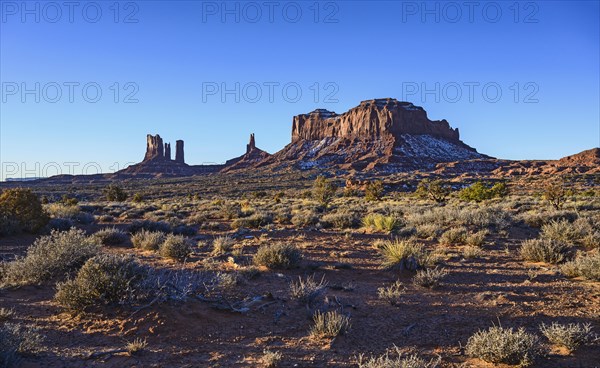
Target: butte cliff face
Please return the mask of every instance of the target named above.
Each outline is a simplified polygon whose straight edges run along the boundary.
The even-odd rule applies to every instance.
[[[375,168],[388,171],[399,171],[432,168],[436,163],[488,158],[460,141],[458,129],[453,129],[446,120],[433,121],[428,118],[425,110],[408,102],[402,102],[389,98],[364,101],[341,115],[320,108],[308,114],[302,114],[294,117],[292,127],[292,142],[282,150],[259,165],[279,165],[291,162],[301,169],[316,167],[326,168],[336,166],[343,169],[371,170]]]

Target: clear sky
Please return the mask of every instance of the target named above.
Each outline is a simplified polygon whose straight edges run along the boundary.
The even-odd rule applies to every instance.
[[[321,108],[341,113],[367,99],[393,97],[423,106],[431,119],[447,119],[466,143],[487,154],[506,159],[553,159],[599,146],[600,134],[600,29],[599,1],[474,2],[370,1],[259,1],[255,2],[189,1],[76,2],[1,1],[0,13],[1,144],[2,178],[62,173],[109,171],[143,159],[146,133],[161,134],[165,141],[185,140],[186,161],[191,164],[222,162],[243,153],[250,133],[255,132],[258,147],[273,153],[290,142],[292,116]]]

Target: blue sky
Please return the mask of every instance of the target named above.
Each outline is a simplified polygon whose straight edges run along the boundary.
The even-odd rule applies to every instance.
[[[599,55],[600,9],[598,1],[480,2],[471,10],[462,2],[372,2],[350,1],[328,2],[299,1],[249,2],[176,1],[80,2],[70,10],[59,2],[15,2],[2,0],[0,11],[0,78],[2,83],[0,155],[3,177],[74,172],[112,171],[143,158],[146,133],[159,133],[166,141],[185,140],[187,163],[222,162],[243,153],[250,133],[255,132],[258,147],[274,153],[290,142],[292,116],[322,107],[340,113],[366,99],[393,97],[423,106],[431,119],[445,119],[460,130],[462,140],[486,154],[506,159],[554,159],[600,145]]]

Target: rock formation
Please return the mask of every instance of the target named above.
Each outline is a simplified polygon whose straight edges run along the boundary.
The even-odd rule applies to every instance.
[[[460,141],[458,129],[453,129],[446,120],[433,121],[428,118],[425,110],[408,102],[402,102],[389,98],[363,101],[356,107],[342,114],[319,109],[307,114],[298,115],[293,118],[291,143],[282,150],[263,162],[258,166],[283,166],[290,163],[301,169],[337,167],[343,169],[369,170],[377,168],[388,171],[403,171],[434,167],[436,163],[488,158],[469,146]]]
[[[143,161],[147,161],[155,159],[162,159],[164,156],[163,145],[163,141],[159,134],[153,136],[149,134],[147,136],[147,142],[146,153]]]
[[[165,159],[170,160],[171,160],[171,147],[170,143],[165,143],[165,147],[164,154]]]
[[[256,147],[255,139],[255,135],[252,133],[250,136],[249,142],[246,146],[246,153],[243,155],[233,159],[226,161],[224,169],[221,171],[225,172],[229,172],[248,168],[252,167],[266,159],[272,155]]]
[[[183,164],[185,163],[184,156],[184,141],[182,140],[177,140],[176,143],[176,149],[175,158],[175,162]]]

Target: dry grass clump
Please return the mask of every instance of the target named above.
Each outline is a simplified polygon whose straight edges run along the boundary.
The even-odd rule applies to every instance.
[[[300,276],[297,281],[292,281],[290,284],[290,294],[292,298],[297,299],[302,302],[309,304],[313,302],[327,287],[328,283],[324,280],[323,276],[319,282],[314,279],[314,275],[312,275],[303,280]]]
[[[424,266],[428,254],[426,252],[423,245],[410,240],[399,240],[397,239],[393,241],[386,241],[377,245],[382,259],[382,267],[386,269],[393,269],[414,271]]]
[[[487,362],[496,364],[501,363],[514,365],[518,365],[523,367],[532,365],[537,357],[543,353],[542,347],[537,336],[528,333],[522,328],[515,331],[511,328],[504,328],[500,326],[494,326],[486,330],[480,330],[469,338],[466,347],[466,353],[468,356],[481,359]]]
[[[562,273],[568,277],[583,277],[590,280],[596,281],[600,281],[600,251],[592,254],[587,254],[581,253],[573,260],[563,264],[560,269]]]
[[[4,286],[17,286],[40,283],[74,270],[78,269],[90,258],[96,255],[100,249],[99,240],[86,236],[83,230],[72,229],[65,232],[52,231],[50,235],[40,237],[28,248],[26,256],[9,263],[3,267],[0,284]]]
[[[0,322],[4,322],[12,318],[15,314],[13,309],[4,308],[0,308]]]
[[[233,247],[234,243],[234,241],[231,237],[225,236],[222,236],[215,238],[212,243],[212,254],[217,256],[225,254],[231,251]]]
[[[298,266],[302,258],[302,254],[296,246],[289,244],[278,243],[272,244],[261,245],[253,258],[254,264],[274,269],[289,269]]]
[[[394,306],[398,304],[401,296],[405,294],[405,289],[401,282],[398,280],[389,286],[385,286],[378,288],[378,298],[385,301]]]
[[[275,352],[268,350],[264,350],[260,362],[265,368],[274,368],[278,367],[280,363],[283,358],[283,354],[280,352]]]
[[[542,262],[556,264],[564,260],[569,250],[568,246],[561,242],[549,239],[529,239],[522,242],[519,252],[522,258],[527,261],[536,262]]]
[[[135,355],[140,353],[146,349],[148,345],[147,341],[148,340],[139,338],[136,338],[132,341],[127,343],[125,347],[125,348],[130,355]]]
[[[396,349],[395,357],[390,356],[389,352],[381,356],[377,357],[372,356],[368,358],[361,354],[358,357],[358,367],[361,368],[438,368],[441,361],[441,357],[427,361],[415,354],[407,355],[402,354],[396,346]]]
[[[413,280],[414,283],[419,286],[429,288],[431,289],[439,287],[441,282],[448,272],[442,268],[435,267],[437,268],[429,268],[417,271],[417,272]]]
[[[0,326],[0,367],[15,367],[20,366],[21,355],[34,354],[41,351],[44,338],[43,336],[39,334],[38,330],[34,328],[11,323],[5,323]]]
[[[149,270],[137,262],[134,258],[120,255],[108,254],[101,254],[88,260],[79,271],[75,278],[58,284],[55,299],[62,307],[74,313],[83,312],[86,307],[101,304],[128,304],[140,297],[144,288],[144,282],[148,276]]]
[[[159,247],[159,253],[162,257],[171,259],[179,261],[183,261],[189,256],[192,251],[192,247],[190,243],[184,236],[180,235],[167,235],[164,241]]]
[[[588,323],[584,324],[573,324],[573,323],[566,325],[555,322],[549,325],[542,324],[539,329],[542,333],[552,344],[564,347],[571,352],[577,349],[579,346],[587,344],[593,341],[597,338],[592,332],[591,324]]]
[[[100,241],[104,245],[119,245],[123,244],[127,242],[129,238],[128,234],[122,231],[115,228],[106,228],[96,232],[92,236]]]
[[[310,331],[311,336],[315,337],[334,338],[348,331],[350,327],[350,318],[337,311],[331,311],[324,313],[317,311],[313,317],[314,325]]]
[[[155,231],[151,231],[143,229],[130,237],[134,247],[145,250],[154,251],[158,250],[160,246],[164,241],[166,236],[163,232]]]

